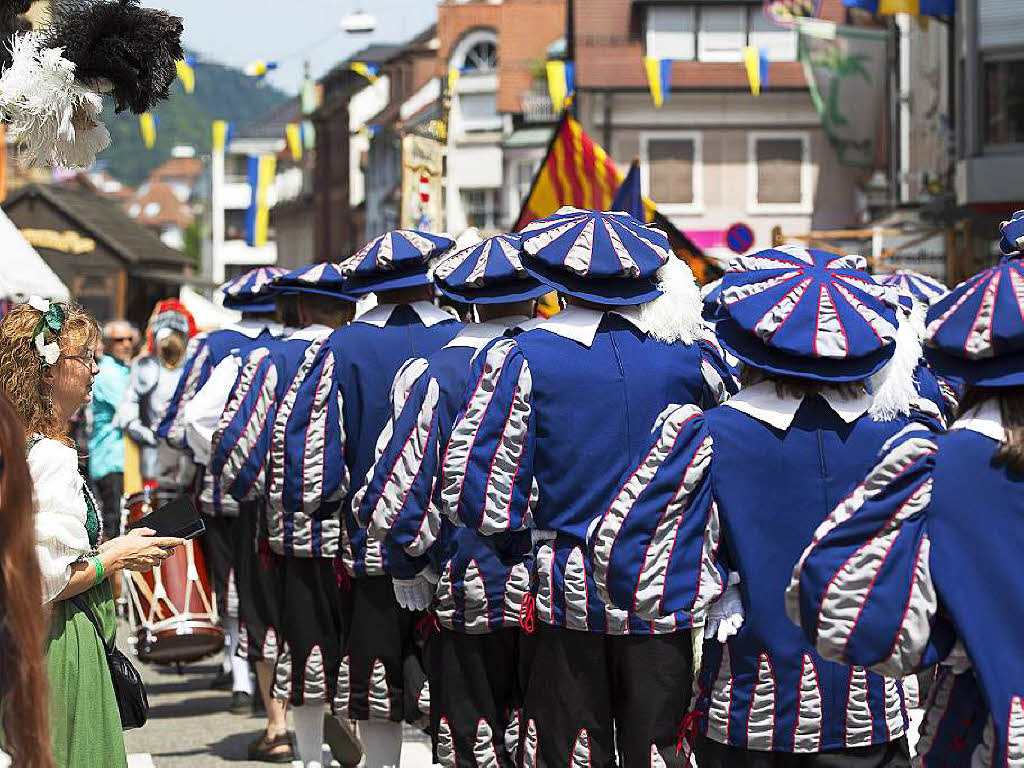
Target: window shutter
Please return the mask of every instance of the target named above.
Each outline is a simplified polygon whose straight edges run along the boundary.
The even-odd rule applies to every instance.
[[[671,204],[689,204],[694,202],[693,185],[693,169],[695,150],[693,139],[657,139],[649,141],[647,149],[649,169],[649,193],[654,203]]]
[[[802,200],[802,171],[803,145],[801,139],[756,139],[757,181],[757,202],[761,204],[799,204]]]

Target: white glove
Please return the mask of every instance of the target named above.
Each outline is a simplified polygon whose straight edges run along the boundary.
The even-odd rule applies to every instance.
[[[401,607],[411,611],[422,611],[429,608],[434,594],[435,587],[426,574],[420,574],[409,580],[393,578],[393,585],[397,601]]]
[[[744,613],[741,594],[738,588],[740,581],[740,575],[732,571],[729,575],[727,586],[721,597],[711,605],[704,628],[704,639],[716,638],[719,643],[725,643],[728,638],[736,634],[744,622]]]

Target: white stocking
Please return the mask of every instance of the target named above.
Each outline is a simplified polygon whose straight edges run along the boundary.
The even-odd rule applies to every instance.
[[[292,711],[293,721],[298,749],[298,757],[304,768],[322,768],[324,732],[323,724],[324,716],[324,705],[320,702],[315,702],[293,707]]]
[[[223,625],[228,638],[228,644],[227,648],[233,680],[232,690],[236,692],[244,692],[252,696],[253,690],[249,661],[237,655],[240,639],[240,631],[237,617],[224,617]]]
[[[359,735],[364,748],[365,762],[365,768],[398,768],[400,763],[402,743],[402,724],[388,721],[359,721]]]

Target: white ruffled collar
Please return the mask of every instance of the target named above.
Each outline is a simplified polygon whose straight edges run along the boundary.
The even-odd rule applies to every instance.
[[[574,341],[588,348],[592,345],[600,323],[606,314],[616,314],[629,322],[644,334],[648,332],[647,326],[641,318],[641,313],[636,306],[626,306],[611,308],[605,311],[570,304],[567,307],[548,319],[537,325],[535,329],[544,330]]]
[[[451,314],[426,301],[418,301],[405,305],[386,303],[380,304],[356,318],[353,322],[369,324],[379,328],[385,326],[398,306],[407,306],[415,312],[424,326],[430,327],[438,323],[455,319]]]
[[[769,381],[763,381],[744,389],[724,403],[723,407],[732,407],[779,430],[787,430],[791,425],[797,411],[806,398],[781,395],[777,392],[774,383]],[[853,423],[868,411],[872,403],[872,396],[866,393],[858,397],[850,399],[844,398],[835,390],[824,388],[820,393],[827,404],[846,423]]]
[[[951,425],[950,430],[964,429],[976,432],[1000,443],[1006,441],[1006,432],[1003,422],[1002,415],[998,398],[992,397],[985,400],[959,418]]]

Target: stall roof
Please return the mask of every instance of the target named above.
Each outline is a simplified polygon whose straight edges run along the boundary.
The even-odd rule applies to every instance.
[[[70,295],[69,290],[57,275],[29,243],[5,213],[0,209],[0,247],[4,256],[0,259],[0,298],[18,300],[24,300],[33,295],[37,295],[54,300],[68,301]]]
[[[117,202],[106,199],[83,189],[60,185],[29,184],[11,193],[3,205],[4,210],[8,210],[24,199],[34,197],[41,198],[78,224],[90,236],[102,242],[130,265],[155,265],[180,269],[190,262],[186,255],[165,245],[156,234],[128,216]]]

